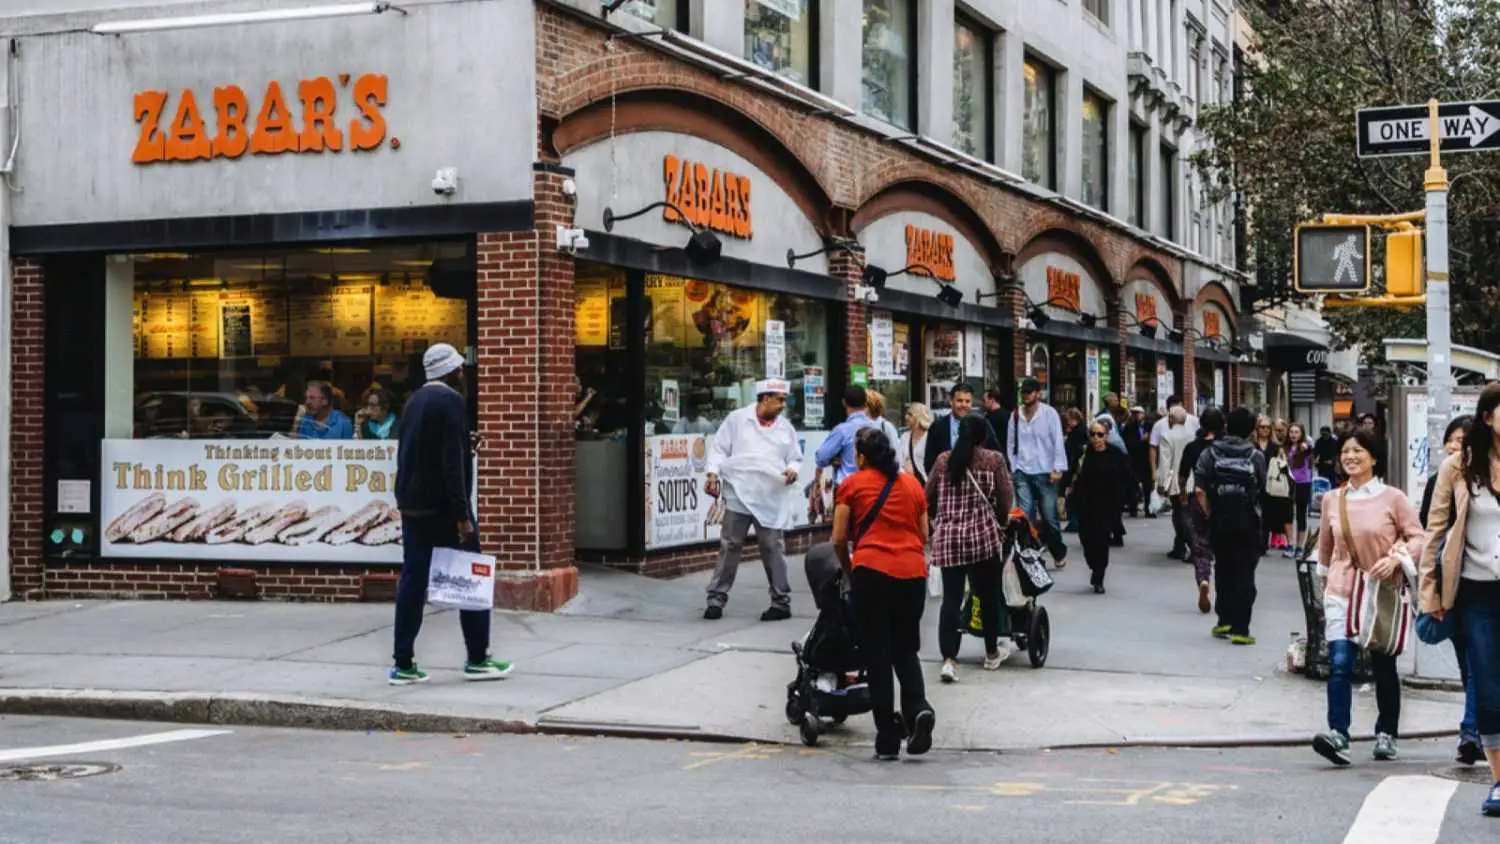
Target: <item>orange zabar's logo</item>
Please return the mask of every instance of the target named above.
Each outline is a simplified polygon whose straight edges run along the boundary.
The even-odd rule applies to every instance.
[[[904,230],[907,250],[906,264],[912,274],[933,277],[950,282],[957,281],[954,265],[954,236],[907,225]]]
[[[1060,308],[1081,313],[1081,274],[1056,267],[1048,267],[1046,273],[1049,303]]]
[[[492,570],[489,564],[475,562],[471,564],[471,571],[472,575],[480,577],[487,577],[491,576]]]
[[[673,206],[664,209],[662,218],[668,222],[682,222],[684,218],[693,225],[748,240],[753,236],[751,213],[751,180],[747,177],[668,154],[664,156],[663,173],[666,201]]]
[[[227,158],[236,159],[248,152],[254,155],[333,152],[366,151],[378,148],[386,139],[387,125],[383,110],[388,98],[388,76],[368,73],[352,80],[352,104],[356,114],[341,128],[337,115],[340,88],[351,88],[350,74],[339,74],[337,82],[326,75],[297,82],[295,101],[300,108],[300,121],[278,81],[269,82],[260,98],[258,110],[237,84],[214,88],[210,107],[215,119],[212,134],[205,119],[205,111],[193,89],[184,89],[176,96],[175,109],[168,91],[141,91],[134,95],[134,114],[141,131],[131,159],[135,164]],[[390,138],[391,148],[399,148],[399,139]]]
[[[1137,323],[1144,325],[1156,325],[1159,321],[1156,297],[1149,292],[1136,292],[1135,297],[1135,306]]]
[[[1219,314],[1213,311],[1205,311],[1203,315],[1203,320],[1204,328],[1203,333],[1205,337],[1213,338],[1222,336]]]

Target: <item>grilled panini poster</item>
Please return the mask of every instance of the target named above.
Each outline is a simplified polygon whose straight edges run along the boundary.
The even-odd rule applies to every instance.
[[[104,557],[320,562],[401,562],[401,522],[395,504],[396,443],[390,441],[232,440],[109,439],[103,442],[100,500]]]

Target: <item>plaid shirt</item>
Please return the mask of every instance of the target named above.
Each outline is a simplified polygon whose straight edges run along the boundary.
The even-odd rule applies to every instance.
[[[966,478],[957,486],[950,484],[947,477],[947,468],[951,452],[941,455],[934,465],[927,486],[929,508],[936,511],[932,540],[932,565],[940,567],[964,566],[1000,557],[1003,549],[1003,538],[996,514],[1009,514],[1013,499],[1010,474],[1000,452],[979,448],[974,454],[970,472],[984,495]]]

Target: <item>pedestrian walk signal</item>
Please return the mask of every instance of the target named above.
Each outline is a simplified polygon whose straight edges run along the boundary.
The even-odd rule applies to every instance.
[[[1294,289],[1302,294],[1363,294],[1369,289],[1371,282],[1371,235],[1369,226],[1363,225],[1307,223],[1297,226],[1294,250]]]

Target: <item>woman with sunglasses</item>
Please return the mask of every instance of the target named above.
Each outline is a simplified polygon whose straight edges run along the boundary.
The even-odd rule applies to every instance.
[[[354,430],[356,439],[393,440],[399,437],[397,414],[393,411],[390,393],[379,386],[371,388],[364,393],[360,409],[356,414]]]
[[[1260,496],[1262,519],[1262,556],[1273,548],[1280,548],[1284,538],[1282,533],[1291,514],[1290,484],[1280,440],[1276,437],[1273,422],[1268,416],[1261,414],[1258,418],[1252,441],[1255,447],[1264,456],[1267,468],[1267,483]],[[1286,480],[1285,494],[1281,495],[1280,480]]]
[[[1107,424],[1097,419],[1089,427],[1089,444],[1073,473],[1071,487],[1067,492],[1070,505],[1079,507],[1079,537],[1091,575],[1091,584],[1096,594],[1105,594],[1104,580],[1108,562],[1115,519],[1121,511],[1127,485],[1134,477],[1127,454],[1110,446]]]

